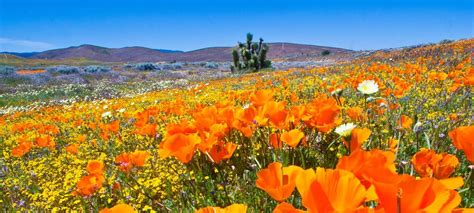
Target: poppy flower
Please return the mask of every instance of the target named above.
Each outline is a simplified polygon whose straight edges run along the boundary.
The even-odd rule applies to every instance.
[[[279,133],[272,133],[269,137],[269,142],[272,147],[276,149],[281,148],[282,148],[283,144],[281,140],[280,141],[280,137],[281,137]]]
[[[133,207],[130,206],[126,204],[118,204],[111,208],[105,208],[99,211],[101,212],[98,213],[132,213],[136,212]]]
[[[89,174],[102,174],[104,169],[104,165],[101,161],[97,160],[90,160],[87,165],[86,169]]]
[[[390,183],[374,183],[376,191],[379,198],[379,205],[376,207],[382,209],[388,212],[450,212],[460,204],[461,198],[455,190],[449,188],[444,184],[436,179],[432,178],[425,178],[417,179],[410,177],[403,180],[396,184]]]
[[[309,212],[350,212],[360,208],[366,199],[367,193],[366,189],[354,175],[350,172],[346,170],[317,168],[316,171],[311,170],[307,170],[299,175],[296,181],[298,190],[302,198],[302,205],[307,208]]]
[[[128,153],[123,153],[115,157],[115,162],[119,167],[121,171],[128,172],[133,168],[133,166],[130,154]]]
[[[250,96],[250,99],[253,105],[258,106],[262,106],[268,102],[273,100],[273,98],[274,92],[271,90],[259,90]]]
[[[451,155],[446,153],[438,154],[433,150],[425,149],[423,148],[413,156],[411,161],[414,167],[415,171],[423,177],[434,177],[438,179],[449,178],[459,164],[459,162],[455,155]]]
[[[12,149],[12,155],[16,157],[21,157],[30,151],[30,150],[33,145],[32,143],[27,141],[23,141],[18,144],[18,146]]]
[[[347,108],[347,113],[348,117],[355,121],[359,121],[364,120],[365,116],[362,108],[358,107],[352,107],[348,109]]]
[[[389,138],[389,140],[387,142],[388,146],[391,152],[392,151],[394,153],[396,152],[398,143],[399,143],[399,141],[393,138]]]
[[[464,127],[459,127],[449,132],[448,134],[452,141],[455,147],[459,150],[463,150],[468,160],[472,163],[474,163],[474,126],[462,126]]]
[[[133,151],[135,152],[131,153],[131,157],[132,161],[131,161],[134,166],[140,167],[144,166],[145,163],[149,156],[149,153],[145,151]]]
[[[369,129],[365,128],[359,129],[361,128],[355,128],[351,131],[349,144],[347,143],[345,138],[343,138],[343,140],[347,147],[349,148],[350,152],[352,152],[358,149],[361,149],[362,144],[370,137],[371,133],[371,132]]]
[[[67,152],[74,155],[78,153],[78,151],[79,145],[77,144],[71,144],[69,145],[65,148]]]
[[[144,124],[143,126],[139,127],[138,126],[134,132],[135,133],[139,135],[153,137],[157,134],[156,133],[157,124]]]
[[[35,145],[39,147],[46,147],[53,148],[55,145],[54,139],[51,136],[47,135],[42,135],[44,136],[40,136],[35,139]]]
[[[86,141],[87,137],[86,135],[78,135],[76,139],[79,143],[82,143]]]
[[[257,174],[256,186],[261,189],[265,191],[274,199],[280,202],[285,200],[293,193],[295,186],[295,180],[300,171],[304,170],[296,166],[282,167],[281,163],[277,162],[273,162],[265,169],[260,170]]]
[[[411,128],[413,124],[413,120],[409,117],[405,115],[402,115],[400,118],[400,120],[398,122],[399,127],[405,129],[411,129]]]
[[[288,119],[288,121],[293,123],[295,125],[299,125],[301,121],[305,116],[306,112],[306,107],[302,105],[303,106],[292,106],[290,110],[290,115]]]
[[[102,185],[105,180],[105,178],[101,175],[95,175],[91,174],[91,175],[84,176],[80,179],[76,185],[76,189],[75,194],[78,194],[84,196],[89,196],[102,187]]]
[[[302,139],[305,137],[304,133],[301,131],[297,129],[293,129],[288,132],[285,132],[281,134],[281,140],[291,147],[296,148],[301,140]]]
[[[372,182],[377,181],[381,179],[388,179],[392,176],[397,174],[395,164],[395,156],[393,152],[375,149],[368,151],[359,149],[352,152],[349,156],[345,156],[340,159],[335,169],[340,169],[349,171],[353,173],[361,182],[368,190]]]
[[[202,139],[198,135],[194,134],[187,135],[180,133],[168,136],[164,140],[160,145],[160,149],[159,151],[160,157],[165,158],[169,156],[174,156],[179,160],[184,163],[188,163],[192,158],[196,148],[196,145],[200,143]]]
[[[337,125],[338,121],[337,118],[341,108],[337,105],[337,101],[333,98],[328,98],[324,96],[314,100],[310,104],[306,106],[306,113],[307,115],[302,118],[306,125],[310,127],[317,128],[320,132],[326,133],[333,129]]]
[[[202,208],[196,211],[195,213],[238,213],[247,212],[247,206],[243,204],[233,204],[224,208],[216,207],[208,207]]]
[[[107,129],[110,131],[115,133],[119,131],[120,125],[120,124],[119,120],[116,120],[111,122],[107,125]]]
[[[214,163],[219,164],[222,160],[229,159],[232,155],[237,147],[238,146],[234,143],[229,143],[223,144],[225,143],[221,143],[214,145],[210,151],[209,150],[209,154],[212,158],[214,162]]]

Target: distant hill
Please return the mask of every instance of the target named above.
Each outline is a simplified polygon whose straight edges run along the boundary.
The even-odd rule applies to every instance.
[[[5,54],[18,56],[24,58],[28,58],[33,56],[39,53],[40,52],[26,52],[22,53],[10,52],[0,52],[0,54]]]
[[[171,61],[189,62],[206,61],[231,61],[231,49],[234,47],[212,47],[189,51],[166,50],[160,49],[154,49],[142,47],[109,48],[91,45],[81,45],[66,48],[50,50],[37,53],[7,53],[9,54],[31,59],[38,59],[59,60],[75,58],[82,58],[90,60],[105,62],[148,62]],[[321,56],[322,51],[329,50],[332,54],[349,53],[353,51],[339,48],[311,45],[288,43],[268,43],[270,49],[268,55],[269,59],[283,59],[306,58],[312,58]]]

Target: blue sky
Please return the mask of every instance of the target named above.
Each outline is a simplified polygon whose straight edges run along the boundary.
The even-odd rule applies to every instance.
[[[439,41],[443,39],[473,38],[473,1],[469,0],[422,1],[418,0],[357,0],[352,1],[334,0],[319,1],[299,0],[252,0],[209,0],[195,1],[163,0],[0,0],[0,51],[38,51],[87,44],[109,47],[142,46],[165,49],[190,50],[213,46],[230,46],[245,38],[246,32],[252,32],[257,37],[262,37],[269,42],[276,42],[280,41],[331,46],[358,50],[397,47]]]

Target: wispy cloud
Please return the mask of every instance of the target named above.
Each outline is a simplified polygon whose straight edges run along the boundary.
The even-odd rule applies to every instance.
[[[52,44],[44,42],[27,40],[20,40],[16,39],[2,38],[0,36],[0,51],[7,51],[16,49],[20,49],[24,50],[28,49],[32,51],[41,51],[50,49],[54,47]]]

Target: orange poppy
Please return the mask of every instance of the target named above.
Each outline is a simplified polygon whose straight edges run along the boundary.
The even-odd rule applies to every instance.
[[[290,110],[290,115],[288,119],[288,121],[293,123],[295,126],[300,124],[300,123],[303,118],[305,118],[306,107],[304,106],[292,106]]]
[[[104,169],[104,165],[101,161],[97,160],[90,160],[87,165],[86,169],[89,174],[102,174]]]
[[[78,153],[78,151],[79,145],[77,144],[71,144],[65,148],[67,152],[74,155]]]
[[[460,204],[461,198],[457,192],[436,179],[432,178],[423,178],[418,180],[412,177],[403,180],[396,184],[390,183],[375,183],[376,192],[379,198],[379,204],[377,208],[385,210],[387,212],[450,212]],[[460,180],[462,183],[462,178]]]
[[[86,141],[87,137],[86,135],[78,135],[76,139],[79,143],[82,143]]]
[[[409,117],[405,115],[402,115],[400,118],[400,120],[398,122],[399,127],[405,129],[411,129],[413,122],[413,120]]]
[[[130,154],[128,153],[122,153],[115,158],[115,162],[119,167],[121,171],[128,172],[133,168],[133,164],[131,162]]]
[[[134,132],[135,133],[139,135],[153,137],[155,137],[156,133],[157,124],[144,124],[143,126],[139,127],[138,126]]]
[[[282,148],[283,144],[281,140],[280,141],[280,137],[281,137],[279,133],[275,133],[271,134],[269,138],[269,142],[272,147],[276,149],[281,148]]]
[[[271,90],[259,90],[250,96],[250,99],[253,105],[258,106],[262,106],[268,102],[273,100],[273,98],[274,92]]]
[[[459,150],[463,150],[468,160],[472,163],[474,163],[474,139],[473,141],[474,135],[474,126],[462,126],[464,127],[459,127],[455,129],[448,133],[449,136],[453,142],[454,146]]]
[[[92,174],[85,176],[81,177],[81,178],[76,185],[76,191],[72,193],[74,194],[78,194],[84,196],[88,196],[92,194],[96,191],[101,188],[105,180],[104,176],[100,174]]]
[[[247,212],[247,206],[243,204],[233,204],[224,208],[216,207],[208,207],[202,208],[194,212],[197,213],[238,213]]]
[[[99,211],[101,212],[98,213],[132,213],[136,212],[133,207],[130,206],[126,204],[118,204],[111,208],[105,208]]]
[[[397,144],[398,146],[399,141],[393,138],[390,138],[387,142],[388,145],[390,150],[391,151],[395,153],[397,149]]]
[[[187,135],[180,133],[168,136],[164,140],[160,145],[160,149],[159,151],[160,157],[165,158],[169,156],[174,156],[179,160],[184,163],[188,163],[192,158],[196,148],[196,145],[200,143],[202,139],[198,135],[194,134]]]
[[[397,174],[395,164],[395,156],[393,152],[375,149],[368,151],[364,151],[360,149],[353,151],[349,156],[345,156],[340,159],[335,169],[340,169],[349,171],[353,173],[361,182],[364,186],[368,189],[374,180],[387,179]]]
[[[233,154],[237,146],[235,143],[227,143],[225,144],[221,142],[213,146],[211,150],[210,149],[209,154],[212,158],[214,162],[214,163],[219,164],[222,160],[229,159]]]
[[[53,148],[55,145],[54,139],[51,136],[47,135],[42,135],[44,136],[40,136],[35,139],[35,145],[39,147],[46,147]]]
[[[447,153],[438,154],[433,150],[423,148],[413,156],[411,161],[414,167],[415,171],[423,177],[434,177],[438,179],[449,178],[459,164],[458,159],[454,155],[446,154]]]
[[[337,101],[333,98],[328,98],[323,96],[317,99],[314,99],[313,102],[306,106],[306,110],[307,116],[301,120],[303,120],[307,126],[317,128],[320,132],[326,133],[333,129],[338,123],[337,117],[340,111],[340,107],[337,105]]]
[[[12,149],[12,155],[16,157],[21,157],[30,151],[30,150],[33,145],[33,143],[27,141],[23,141],[19,143],[18,146]]]
[[[371,133],[371,132],[369,129],[365,128],[359,129],[361,128],[354,128],[351,132],[349,145],[343,137],[343,140],[346,146],[347,147],[351,150],[349,151],[352,152],[356,150],[361,149],[362,144],[370,137]]]
[[[274,199],[281,202],[288,198],[293,192],[295,187],[295,180],[299,172],[304,170],[296,166],[282,167],[281,163],[277,162],[273,162],[265,169],[260,170],[257,174],[256,186],[266,192]]]
[[[347,114],[349,117],[350,118],[355,121],[359,121],[364,120],[365,116],[362,108],[358,107],[352,107],[348,109],[347,110]]]
[[[281,134],[281,140],[291,147],[296,148],[301,140],[305,137],[304,133],[301,131],[297,129],[293,129],[288,132],[285,132]]]
[[[131,161],[134,166],[140,167],[144,166],[145,163],[149,156],[149,153],[145,151],[133,151],[135,152],[131,153],[131,157],[132,161]]]
[[[120,127],[120,123],[119,120],[116,120],[111,122],[107,125],[107,129],[111,131],[116,133],[117,132],[118,132]]]
[[[297,187],[302,199],[303,206],[307,208],[309,212],[349,212],[354,211],[362,207],[367,195],[366,189],[352,173],[344,170],[317,168],[316,171],[310,169],[305,171],[299,175],[296,181]]]

